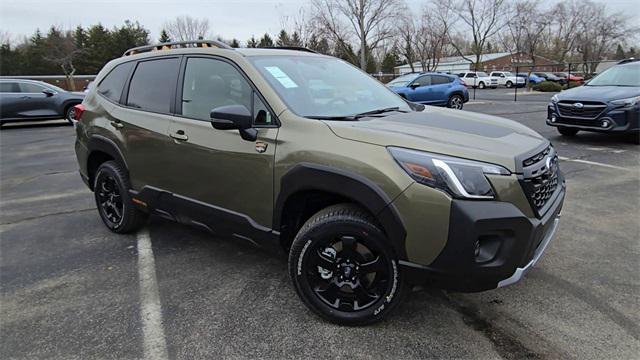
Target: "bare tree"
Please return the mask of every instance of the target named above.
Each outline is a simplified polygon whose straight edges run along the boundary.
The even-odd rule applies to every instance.
[[[412,13],[407,10],[400,19],[397,34],[396,43],[400,53],[405,59],[410,67],[411,72],[415,72],[414,64],[417,56],[414,44],[414,41],[417,35],[415,20]]]
[[[436,69],[440,60],[444,55],[445,48],[449,41],[448,36],[450,24],[449,20],[452,16],[451,12],[451,8],[436,6],[433,2],[424,6],[417,28],[416,35],[414,39],[414,45],[423,71],[432,71]]]
[[[398,17],[401,6],[401,0],[312,0],[313,18],[324,33],[331,37],[334,43],[342,48],[346,52],[350,52],[350,46],[354,40],[359,48],[357,63],[362,69],[366,69],[368,55],[385,41],[392,37],[394,28],[392,21]]]
[[[591,1],[584,1],[582,11],[583,17],[580,22],[579,29],[576,40],[576,50],[584,64],[584,71],[595,72],[599,61],[603,59],[609,52],[613,51],[614,46],[619,40],[623,40],[627,34],[634,34],[638,29],[629,27],[627,17],[621,13],[608,14],[605,4],[597,4]]]
[[[180,16],[172,20],[164,23],[163,28],[171,39],[174,41],[189,41],[201,39],[205,39],[211,37],[210,27],[208,19],[198,19],[187,16]]]
[[[436,0],[437,6],[446,6],[452,12],[457,13],[460,21],[460,31],[471,34],[471,50],[473,57],[467,57],[459,43],[455,42],[456,38],[462,38],[454,30],[453,23],[449,19],[449,39],[452,45],[456,50],[458,54],[468,61],[474,64],[476,70],[479,70],[481,62],[481,56],[484,52],[487,46],[487,42],[506,26],[509,3],[505,0]]]
[[[79,56],[82,51],[77,48],[75,40],[71,31],[62,32],[62,31],[56,28],[52,27],[47,36],[45,44],[46,51],[45,54],[44,59],[60,67],[64,74],[70,89],[76,91],[74,77],[76,70],[74,64],[74,60]]]
[[[536,65],[537,55],[545,34],[551,23],[553,17],[551,13],[547,14],[540,10],[538,0],[521,0],[515,3],[505,30],[500,37],[504,46],[513,54],[517,54],[526,53],[530,60],[531,67],[529,69],[529,75]]]

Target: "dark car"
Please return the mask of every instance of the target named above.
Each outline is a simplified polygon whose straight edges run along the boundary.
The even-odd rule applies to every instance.
[[[75,111],[74,106],[81,103],[84,98],[84,93],[79,93],[69,92],[63,89],[47,83],[39,81],[18,79],[0,79],[0,125],[10,122],[17,122],[29,120],[46,120],[59,119],[63,118],[72,123]]]
[[[583,86],[564,91],[553,96],[548,107],[547,125],[556,126],[561,134],[567,136],[573,136],[580,130],[602,132],[631,132],[638,133],[640,129],[639,121],[640,105],[640,60],[631,60],[622,62],[598,75],[589,81]]]
[[[563,85],[566,83],[566,77],[561,77],[554,74],[550,72],[535,72],[532,74],[534,74],[539,77],[543,78],[547,81],[555,82],[559,83]]]
[[[465,84],[458,76],[441,73],[420,73],[418,74],[410,74],[399,77],[388,83],[387,86],[396,93],[410,101],[423,104],[445,106],[456,109],[462,109],[464,103],[469,100],[469,94]]]

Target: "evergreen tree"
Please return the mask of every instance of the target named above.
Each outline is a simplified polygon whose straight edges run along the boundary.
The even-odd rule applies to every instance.
[[[297,31],[294,31],[294,32],[291,37],[290,42],[290,46],[299,47],[303,47],[304,45],[301,38]]]
[[[622,60],[626,58],[626,56],[623,48],[621,44],[618,44],[617,47],[614,58],[616,60]]]
[[[258,47],[258,42],[253,35],[247,42],[247,47],[250,48],[254,48]]]
[[[239,48],[240,46],[239,40],[238,40],[234,38],[234,40],[233,38],[229,45],[233,48]]]
[[[171,42],[171,40],[168,34],[164,28],[161,32],[160,36],[158,40],[159,43],[166,43]]]
[[[276,46],[280,47],[284,47],[291,46],[291,40],[289,36],[286,31],[283,28],[280,32],[276,41]]]
[[[274,47],[274,43],[271,37],[266,33],[265,33],[258,43],[257,47],[263,48],[270,47]]]
[[[636,53],[635,48],[631,47],[630,48],[628,54],[627,52],[627,57],[630,58],[634,58],[636,57]]]
[[[386,74],[392,74],[394,73],[394,69],[397,63],[397,56],[394,52],[390,52],[385,55],[385,56],[382,62],[381,67],[381,71]]]

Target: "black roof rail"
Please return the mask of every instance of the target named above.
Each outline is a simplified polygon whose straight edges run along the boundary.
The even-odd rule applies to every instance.
[[[640,59],[630,58],[626,59],[625,59],[618,62],[617,64],[623,64],[633,62],[640,61]]]
[[[272,49],[291,50],[302,51],[306,52],[315,53],[319,53],[311,49],[305,47],[287,46],[278,46],[276,47],[264,47],[267,49]]]
[[[129,49],[124,52],[123,56],[127,56],[145,52],[167,50],[181,48],[209,48],[234,49],[227,44],[221,41],[217,40],[192,40],[188,41],[184,41],[170,42],[151,45],[147,45],[133,48]]]

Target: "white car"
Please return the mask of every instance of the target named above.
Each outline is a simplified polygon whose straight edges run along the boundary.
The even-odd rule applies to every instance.
[[[498,84],[502,86],[509,88],[513,87],[514,85],[520,87],[525,86],[526,82],[524,78],[515,76],[513,73],[506,71],[494,71],[490,73],[490,76],[498,79]]]
[[[498,87],[498,78],[491,77],[484,72],[463,72],[457,74],[459,78],[463,79],[464,82],[469,86],[473,88],[477,87],[483,89],[489,87],[494,89]]]

